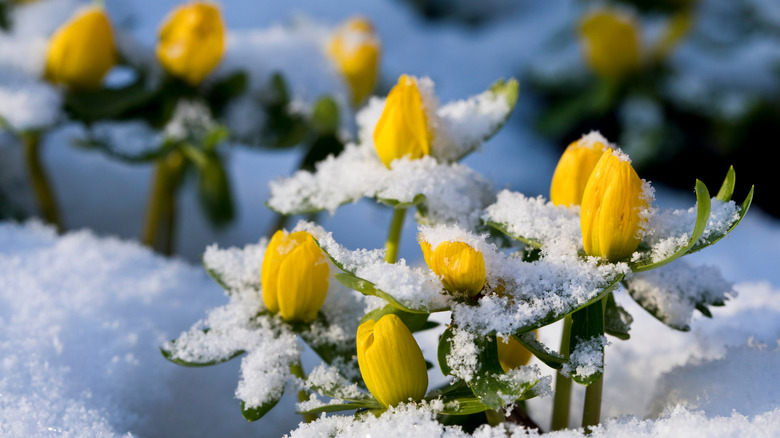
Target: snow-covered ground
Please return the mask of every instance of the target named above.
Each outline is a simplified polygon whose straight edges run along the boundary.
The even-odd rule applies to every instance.
[[[179,195],[182,214],[177,239],[180,259],[162,259],[130,240],[139,234],[151,168],[117,163],[97,153],[85,153],[68,145],[80,128],[69,124],[46,137],[44,153],[69,229],[90,228],[60,236],[36,222],[0,225],[0,436],[280,436],[297,427],[300,417],[293,414],[293,399],[289,395],[259,423],[245,423],[234,395],[239,368],[237,360],[208,368],[183,368],[163,360],[158,348],[227,299],[197,263],[206,246],[217,240],[221,246],[245,246],[266,234],[274,217],[264,205],[269,196],[268,181],[292,174],[299,159],[296,151],[269,152],[235,146],[228,159],[239,211],[236,222],[223,231],[213,231],[199,211],[192,183]],[[719,267],[726,279],[735,282],[739,296],[713,311],[713,319],[697,318],[688,334],[670,330],[624,296],[616,297],[634,317],[630,341],[613,340],[606,352],[607,362],[603,413],[606,420],[600,436],[776,436],[780,428],[780,278],[780,224],[754,207],[733,234],[688,260]],[[332,26],[357,13],[371,18],[383,43],[383,79],[389,85],[402,73],[433,77],[439,98],[445,102],[481,92],[497,78],[517,75],[525,68],[546,62],[553,71],[560,60],[546,55],[549,41],[564,32],[583,1],[525,2],[503,9],[502,17],[486,28],[470,29],[447,23],[426,24],[404,2],[387,0],[253,2],[233,0],[222,2],[227,25],[234,29],[265,28],[303,15]],[[556,159],[553,149],[529,130],[530,104],[522,100],[505,128],[465,163],[505,187],[531,195],[546,194]],[[348,248],[380,248],[383,244],[391,213],[368,199],[341,207],[335,215],[322,217],[321,225]],[[152,44],[158,23],[178,0],[106,1],[109,11],[144,43]],[[0,146],[0,182],[9,181],[21,200],[27,199],[22,168],[18,146],[4,141]],[[697,59],[692,68],[705,69],[714,84],[725,77],[735,81],[766,77],[753,58],[729,64],[735,70],[721,74],[706,60]],[[413,263],[421,262],[413,221],[406,221],[400,255]],[[656,198],[663,207],[688,207],[694,195],[659,189]],[[455,431],[442,429],[424,415],[411,412],[408,419],[430,435],[460,436]],[[545,429],[549,423],[550,397],[530,401],[531,416]],[[399,436],[380,420],[367,429],[343,430],[349,436]],[[435,357],[436,340],[432,331],[418,335],[426,357]],[[554,347],[560,335],[555,326],[540,332],[540,340]],[[778,53],[757,43],[746,53],[770,59]],[[775,3],[765,1],[768,18],[780,16]],[[51,5],[66,11],[71,1],[50,0]],[[316,361],[307,353],[303,366],[310,370]],[[751,181],[737,170],[739,188]],[[431,386],[443,381],[434,367]],[[716,11],[728,0],[711,0]],[[575,393],[573,406],[581,405],[582,393]],[[755,196],[771,196],[758,188]],[[305,427],[293,436],[307,436]]]

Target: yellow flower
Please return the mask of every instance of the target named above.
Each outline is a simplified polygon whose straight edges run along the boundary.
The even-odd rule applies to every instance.
[[[372,395],[384,406],[391,406],[410,400],[420,400],[426,393],[428,382],[427,367],[421,350],[411,333],[398,316],[390,313],[380,318],[378,322],[370,319],[359,326],[356,341],[358,362],[362,377]]]
[[[46,79],[54,83],[62,83],[73,89],[94,89],[99,87],[105,74],[112,68],[116,61],[116,51],[110,21],[104,10],[99,7],[88,7],[80,11],[54,33],[49,42],[46,61],[45,72]]]
[[[375,86],[380,53],[380,46],[375,36],[373,27],[369,21],[364,18],[357,17],[347,21],[333,34],[328,45],[328,55],[335,62],[347,81],[351,89],[353,105],[357,105],[370,95]]]
[[[570,144],[563,153],[554,172],[550,190],[550,201],[556,205],[580,205],[585,186],[593,169],[607,148],[603,142],[591,139],[587,135]]]
[[[632,17],[617,10],[603,9],[587,15],[580,23],[580,32],[583,44],[585,60],[592,70],[602,77],[612,80],[619,79],[640,68],[640,51],[639,32],[636,24]]]
[[[612,149],[608,149],[597,163],[585,188],[581,208],[581,227],[585,252],[589,255],[602,257],[612,261],[624,259],[633,253],[640,243],[640,212],[648,207],[646,199],[643,195],[642,182],[625,155],[613,153]]]
[[[285,321],[295,321],[310,322],[315,319],[327,295],[329,270],[326,257],[308,232],[301,231],[288,234],[280,229],[272,237],[266,249],[261,271],[261,281],[265,306],[273,313],[279,313]]]
[[[429,243],[420,238],[420,243],[426,263],[432,271],[441,277],[444,288],[452,292],[461,292],[471,296],[475,295],[481,291],[486,281],[486,272],[484,258],[481,252],[462,242],[443,242],[432,250]]]
[[[374,131],[374,141],[377,153],[381,161],[388,167],[393,160],[406,156],[412,159],[417,159],[430,154],[432,135],[427,125],[427,118],[424,110],[420,93],[414,78],[402,75],[387,97],[384,109]]]
[[[219,63],[224,52],[225,28],[218,8],[215,4],[208,2],[194,2],[176,8],[167,18],[159,32],[159,39],[156,49],[157,58],[169,74],[179,78],[191,85],[198,85]]]
[[[512,337],[509,337],[508,344],[503,337],[498,337],[497,341],[499,362],[504,372],[526,365],[530,360],[533,354],[519,342]]]

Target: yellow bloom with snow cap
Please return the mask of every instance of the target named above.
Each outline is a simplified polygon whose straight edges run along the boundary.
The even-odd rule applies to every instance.
[[[206,2],[194,2],[176,8],[166,19],[159,32],[159,39],[156,49],[157,58],[169,74],[183,80],[193,86],[198,85],[218,64],[223,56],[224,50],[225,29],[219,9],[214,3]]]
[[[640,55],[641,50],[638,27],[632,16],[618,10],[608,9],[603,9],[586,15],[580,23],[580,33],[583,45],[585,61],[595,73],[607,79],[614,80],[619,79],[639,69],[641,64]]]
[[[402,75],[387,97],[384,109],[374,131],[374,141],[377,153],[381,161],[388,167],[393,160],[407,156],[411,159],[418,159],[431,153],[432,133],[429,129],[421,95],[415,79],[406,75]]]
[[[585,188],[581,208],[581,228],[585,252],[589,255],[602,257],[614,262],[626,258],[634,252],[640,243],[640,230],[641,212],[648,208],[647,201],[643,193],[643,184],[626,156],[621,153],[613,153],[612,149],[608,149],[602,156],[596,165]]]
[[[375,35],[373,26],[366,18],[356,17],[347,21],[336,30],[330,39],[327,50],[328,55],[335,63],[350,86],[353,105],[357,105],[370,95],[375,86],[380,55],[380,45]]]
[[[410,399],[414,401],[422,399],[426,393],[428,382],[427,367],[421,350],[411,333],[398,316],[390,313],[380,318],[378,322],[370,319],[359,326],[356,341],[358,362],[361,374],[369,392],[384,406],[392,406]]]
[[[99,7],[88,7],[80,11],[54,33],[49,42],[48,46],[45,70],[45,78],[54,83],[62,83],[73,89],[94,89],[99,87],[105,74],[111,69],[116,62],[116,52],[111,25],[108,17],[104,9]]]
[[[444,288],[452,292],[461,293],[472,296],[480,292],[484,286],[486,279],[486,272],[484,258],[481,252],[462,242],[443,242],[433,249],[427,241],[420,239],[420,243],[426,263],[432,271],[441,277]]]
[[[503,337],[497,337],[498,356],[499,362],[502,368],[505,373],[512,369],[518,368],[528,364],[533,354],[512,336],[509,339],[507,343]]]
[[[327,294],[329,270],[326,257],[308,232],[301,231],[288,234],[280,229],[272,237],[266,249],[261,271],[261,281],[265,306],[273,313],[279,313],[284,320],[290,322],[312,322],[323,304]]]
[[[594,134],[589,134],[570,144],[563,153],[554,172],[550,190],[550,201],[556,205],[580,205],[585,187],[593,169],[607,147],[603,142],[589,137]]]

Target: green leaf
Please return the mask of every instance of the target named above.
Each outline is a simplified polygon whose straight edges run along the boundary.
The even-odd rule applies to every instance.
[[[214,358],[206,358],[202,361],[194,362],[196,361],[186,361],[176,357],[176,339],[171,342],[173,348],[169,350],[160,347],[160,350],[164,358],[175,364],[188,367],[201,367],[210,366],[226,362],[235,358],[245,353],[245,350],[236,350],[229,355],[224,357]],[[204,329],[203,333],[209,333],[210,329]]]
[[[735,188],[735,172],[733,166],[730,167],[720,189],[716,197],[719,200],[723,202],[727,202],[731,200],[733,192]]]
[[[340,117],[338,104],[335,101],[331,96],[322,96],[313,104],[311,118],[311,122],[313,129],[321,134],[327,134],[332,135],[336,133],[339,127],[340,121]]]
[[[512,335],[512,337],[527,349],[542,362],[554,369],[560,369],[566,361],[560,354],[550,349],[537,339],[533,332],[527,332],[520,335]]]
[[[645,264],[641,262],[630,264],[631,269],[635,272],[641,272],[657,268],[667,264],[686,254],[692,250],[702,235],[710,216],[711,206],[711,200],[706,185],[700,181],[696,179],[697,213],[696,222],[691,237],[686,245],[677,250],[675,253],[665,259],[656,262]]]
[[[93,149],[103,153],[109,157],[130,164],[141,164],[150,163],[161,159],[177,146],[175,142],[169,139],[163,141],[158,145],[149,148],[137,153],[128,153],[118,148],[106,139],[96,137],[89,131],[86,138],[82,139],[76,139],[72,142],[75,146],[86,149]]]
[[[598,301],[584,308],[577,311],[572,314],[572,325],[570,341],[570,350],[573,354],[580,345],[597,339],[604,335],[604,315],[602,302]],[[584,375],[572,374],[572,379],[578,383],[585,385],[589,385],[598,380],[601,376],[603,372],[597,371],[589,375]],[[603,345],[600,368],[603,369]],[[572,358],[570,355],[570,362]]]
[[[231,185],[226,171],[220,157],[215,151],[205,153],[206,161],[199,168],[198,191],[200,206],[213,226],[220,228],[223,227],[232,221],[235,215]]]
[[[490,221],[486,221],[486,225],[487,225],[514,239],[519,241],[533,248],[539,249],[543,246],[540,242],[521,236],[515,235],[508,231],[508,227],[504,224],[496,222]]]
[[[281,398],[283,394],[283,387],[282,392],[277,396],[279,397],[267,402],[258,407],[247,408],[244,401],[241,402],[241,408],[242,414],[245,419],[250,422],[256,421],[260,419],[274,407],[278,403]]]
[[[444,331],[440,337],[437,350],[437,357],[440,369],[444,376],[452,375],[452,370],[447,361],[447,356],[449,356],[451,352],[453,339],[452,327],[448,326]]]
[[[711,233],[706,239],[702,239],[695,244],[688,254],[694,253],[703,249],[717,242],[734,230],[744,217],[748,211],[752,202],[754,191],[754,186],[751,186],[751,189],[742,204],[738,208],[738,218],[729,228],[725,233]]]
[[[539,381],[525,382],[518,382],[507,378],[499,364],[496,337],[492,336],[478,336],[475,341],[479,349],[478,360],[478,368],[472,380],[468,383],[474,394],[485,405],[495,410],[514,402],[534,397],[536,394],[533,388]]]
[[[438,391],[432,391],[425,399],[430,401],[440,399],[444,404],[444,408],[438,415],[467,415],[475,413],[482,412],[491,408],[480,401],[480,399],[474,395],[472,391],[464,381],[457,379],[457,380]]]
[[[71,91],[66,94],[64,103],[65,109],[72,118],[88,124],[99,120],[118,119],[127,118],[131,112],[148,104],[159,96],[160,89],[148,87],[144,78],[141,74],[138,79],[125,87],[115,88],[102,88],[97,90],[79,91]]]
[[[308,150],[303,158],[299,167],[302,170],[306,170],[310,172],[314,171],[316,167],[316,163],[326,159],[330,155],[338,155],[343,151],[344,145],[340,139],[335,134],[323,134],[319,136],[309,145]]]
[[[220,79],[213,84],[208,91],[206,98],[214,113],[221,114],[225,107],[229,101],[238,97],[246,91],[249,81],[247,73],[243,71],[239,71]]]
[[[378,202],[379,202],[394,208],[395,209],[407,209],[411,207],[417,206],[423,203],[426,199],[425,194],[416,194],[411,202],[403,202],[398,200],[387,198],[376,198]]]
[[[411,332],[415,332],[430,328],[433,328],[427,324],[430,314],[424,313],[412,313],[406,312],[390,304],[389,304],[381,308],[376,309],[364,315],[360,322],[361,324],[370,319],[377,321],[383,316],[389,314],[393,314],[399,317],[406,326]],[[435,322],[433,326],[434,328],[437,324]]]
[[[398,300],[386,293],[375,287],[373,283],[346,272],[342,273],[337,273],[333,276],[343,285],[366,295],[379,297],[401,310],[409,313],[424,314],[428,314],[432,311],[442,311],[448,309],[423,309],[413,308]]]
[[[604,312],[604,326],[605,332],[622,340],[628,340],[630,337],[629,331],[630,329],[630,325],[633,321],[632,316],[624,309],[616,303],[613,293],[606,296],[606,306]]]
[[[329,404],[316,408],[304,411],[297,412],[298,414],[309,415],[317,415],[323,413],[341,412],[342,411],[362,409],[385,409],[380,403],[373,399],[370,400],[338,404]]]

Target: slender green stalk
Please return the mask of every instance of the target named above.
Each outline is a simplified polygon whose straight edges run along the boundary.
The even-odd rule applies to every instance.
[[[56,230],[61,233],[63,228],[56,199],[45,170],[40,159],[40,142],[38,133],[27,133],[22,135],[22,139],[24,150],[24,154],[28,172],[34,193],[39,207],[40,213],[45,221],[55,226]]]
[[[591,432],[589,426],[595,426],[600,423],[601,403],[604,377],[603,374],[598,380],[587,387],[585,395],[582,422],[582,426],[587,434]]]
[[[389,263],[395,263],[397,260],[400,237],[406,211],[405,207],[400,209],[395,209],[385,246],[386,248],[386,254],[385,261]]]
[[[293,375],[305,381],[306,376],[301,364],[299,360],[298,360],[289,367]],[[309,393],[306,389],[301,389],[298,393],[298,401],[303,402],[309,400]],[[309,423],[317,419],[317,415],[313,414],[302,414],[305,423]]]
[[[494,410],[488,409],[485,413],[489,426],[496,426],[506,421],[506,419],[502,412]]]
[[[572,382],[571,378],[560,373],[556,373],[555,396],[554,394],[552,421],[551,424],[551,430],[562,430],[568,428]],[[564,319],[563,333],[562,334],[560,352],[564,359],[568,360],[570,352],[570,338],[572,323],[572,319],[571,315],[567,315]]]
[[[179,185],[185,169],[185,162],[184,157],[179,150],[173,150],[165,157],[158,161],[155,171],[151,194],[148,202],[142,240],[144,244],[165,255],[171,255],[173,251],[176,219],[176,197]]]

